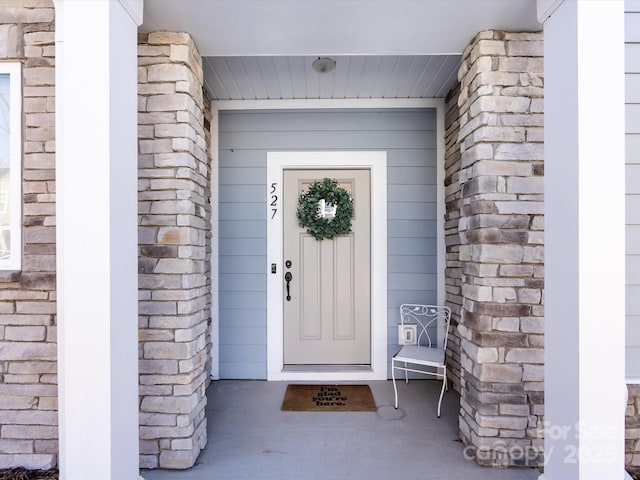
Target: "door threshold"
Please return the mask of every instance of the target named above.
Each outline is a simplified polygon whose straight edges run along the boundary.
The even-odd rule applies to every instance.
[[[339,373],[346,372],[371,372],[372,370],[371,365],[284,365],[282,372],[333,372]]]

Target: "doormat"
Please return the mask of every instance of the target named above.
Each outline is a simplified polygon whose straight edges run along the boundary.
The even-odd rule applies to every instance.
[[[366,411],[375,412],[377,409],[369,385],[310,385],[288,384],[281,410],[286,411],[325,411],[329,412],[340,411]]]

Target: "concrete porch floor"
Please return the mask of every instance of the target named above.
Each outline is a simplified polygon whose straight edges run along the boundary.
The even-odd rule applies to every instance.
[[[535,469],[495,469],[482,467],[464,457],[464,446],[458,441],[457,418],[459,406],[457,394],[452,391],[445,393],[440,420],[435,416],[440,383],[433,381],[413,380],[407,385],[399,381],[399,410],[393,409],[393,386],[391,381],[369,382],[378,408],[378,412],[284,412],[280,410],[287,382],[243,381],[214,381],[207,391],[208,444],[193,468],[183,471],[154,470],[140,472],[146,480],[231,480],[235,479],[322,480],[403,478],[409,480],[439,479],[506,480],[535,480],[540,473]]]

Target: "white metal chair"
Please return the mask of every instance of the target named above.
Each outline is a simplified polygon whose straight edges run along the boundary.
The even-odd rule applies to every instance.
[[[438,403],[437,417],[440,417],[441,405],[444,392],[447,387],[447,381],[445,355],[450,323],[451,311],[449,307],[433,305],[403,304],[400,308],[400,343],[404,346],[392,359],[392,378],[394,387],[395,403],[395,408],[398,409],[398,392],[396,384],[395,371],[400,370],[405,371],[405,380],[408,384],[408,372],[430,375],[443,379],[443,383]],[[418,367],[426,367],[418,370]]]

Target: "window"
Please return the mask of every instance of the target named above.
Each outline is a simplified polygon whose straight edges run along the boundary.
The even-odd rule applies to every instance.
[[[21,115],[21,65],[17,63],[0,63],[0,270],[20,270],[22,249],[21,236],[21,172],[22,138]]]

